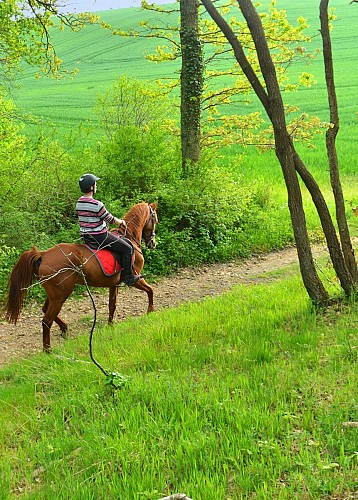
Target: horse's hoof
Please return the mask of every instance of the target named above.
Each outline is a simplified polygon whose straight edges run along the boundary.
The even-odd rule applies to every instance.
[[[68,336],[67,331],[63,331],[62,333],[61,331],[61,337],[65,340],[67,340]]]
[[[43,352],[47,354],[51,354],[51,347],[43,347]]]

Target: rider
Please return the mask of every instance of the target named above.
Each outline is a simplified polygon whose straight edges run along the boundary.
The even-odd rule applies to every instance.
[[[78,200],[76,206],[76,212],[79,218],[80,232],[85,244],[95,249],[102,248],[106,248],[110,250],[123,267],[122,275],[127,286],[132,286],[140,280],[143,276],[133,275],[132,261],[134,250],[132,244],[127,238],[119,237],[108,231],[106,223],[126,226],[126,222],[113,216],[106,208],[103,203],[93,197],[97,190],[96,182],[101,179],[92,174],[83,174],[79,181],[79,185],[83,194]]]

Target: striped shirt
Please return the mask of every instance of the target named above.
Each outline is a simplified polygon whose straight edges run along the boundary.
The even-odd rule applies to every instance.
[[[114,222],[114,217],[106,208],[103,203],[95,199],[83,196],[78,199],[76,206],[76,212],[79,218],[80,232],[82,235],[87,234],[92,234],[105,233],[107,230],[106,222],[110,224]]]

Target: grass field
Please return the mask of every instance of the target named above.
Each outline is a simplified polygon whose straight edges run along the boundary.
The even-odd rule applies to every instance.
[[[41,354],[0,370],[0,437],[2,444],[0,498],[50,499],[118,498],[122,500],[157,499],[174,492],[184,492],[194,500],[281,499],[353,499],[356,491],[357,430],[348,423],[357,421],[357,374],[356,367],[357,305],[349,304],[318,315],[312,310],[298,275],[268,284],[238,287],[224,296],[131,320],[111,328],[101,327],[94,333],[94,356],[109,371],[118,371],[124,376],[124,385],[116,391],[105,385],[105,377],[89,360],[87,335],[69,341],[52,356]],[[92,321],[89,317],[84,326],[84,334]]]
[[[93,119],[93,109],[97,95],[109,88],[116,76],[124,74],[148,80],[170,77],[179,71],[179,62],[155,64],[144,60],[144,54],[162,42],[140,38],[123,38],[112,35],[98,26],[91,26],[74,33],[67,31],[54,34],[59,57],[64,60],[64,67],[69,69],[78,68],[79,74],[72,80],[53,81],[46,79],[37,80],[33,78],[33,70],[27,71],[20,80],[21,87],[17,94],[17,101],[22,108],[56,124],[60,134],[86,120]],[[358,77],[358,68],[355,48],[358,37],[358,12],[355,5],[351,5],[345,0],[337,0],[330,3],[337,11],[338,18],[332,33],[333,50],[336,74],[335,75],[342,123],[342,127],[353,127],[357,122],[355,114],[357,110],[356,90]],[[319,56],[308,69],[316,76],[317,86],[287,96],[287,101],[297,103],[307,112],[317,114],[325,120],[329,119],[322,61]],[[312,48],[321,48],[322,43],[318,31],[318,3],[310,0],[302,0],[299,5],[288,1],[280,0],[277,7],[287,10],[290,20],[294,20],[301,16],[307,17],[311,26],[310,32],[313,36]],[[137,27],[143,18],[151,18],[155,15],[136,8],[100,12],[101,19],[114,26],[120,26],[124,28]],[[307,69],[298,64],[289,69],[292,75]],[[345,143],[351,139],[347,136]]]

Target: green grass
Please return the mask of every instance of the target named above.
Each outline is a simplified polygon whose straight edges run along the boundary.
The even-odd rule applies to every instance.
[[[79,73],[75,78],[56,81],[46,79],[36,80],[33,76],[33,70],[27,70],[19,82],[22,86],[18,92],[18,102],[24,109],[55,123],[63,135],[71,127],[77,126],[84,121],[93,118],[93,109],[97,95],[108,89],[116,76],[124,74],[135,77],[150,80],[169,77],[180,70],[180,61],[157,64],[146,61],[143,54],[151,52],[161,41],[139,38],[131,39],[114,36],[99,26],[89,26],[85,29],[73,33],[67,30],[53,34],[59,57],[64,60],[64,67],[70,69],[79,68]],[[357,38],[356,22],[358,15],[357,9],[344,0],[336,0],[334,4],[338,17],[332,35],[332,40],[335,68],[335,74],[342,125],[350,128],[356,124],[356,85],[358,70],[355,47]],[[288,102],[300,105],[304,111],[317,114],[323,119],[329,119],[324,78],[323,58],[319,57],[312,62],[308,70],[315,74],[318,85],[287,96]],[[277,7],[287,10],[290,19],[293,23],[298,17],[303,15],[308,18],[310,25],[310,32],[313,36],[312,49],[321,48],[322,44],[318,31],[319,25],[317,5],[309,0],[304,0],[297,6],[293,3],[281,0]],[[101,18],[113,26],[125,28],[137,27],[142,19],[153,18],[154,14],[143,11],[138,8],[131,8],[100,12]],[[302,63],[295,63],[290,69],[290,73],[294,75],[307,69]]]
[[[3,447],[0,462],[1,471],[0,498],[90,498],[157,499],[172,492],[184,492],[195,500],[217,500],[247,498],[273,499],[312,498],[347,498],[356,490],[357,429],[343,426],[344,422],[356,421],[357,304],[351,303],[318,315],[311,309],[299,277],[293,276],[268,285],[240,286],[224,296],[130,320],[110,328],[104,327],[95,332],[94,355],[106,369],[120,372],[130,379],[120,390],[114,391],[104,385],[104,376],[89,360],[87,335],[69,341],[55,352],[63,357],[39,355],[4,368],[0,373],[0,437]]]

